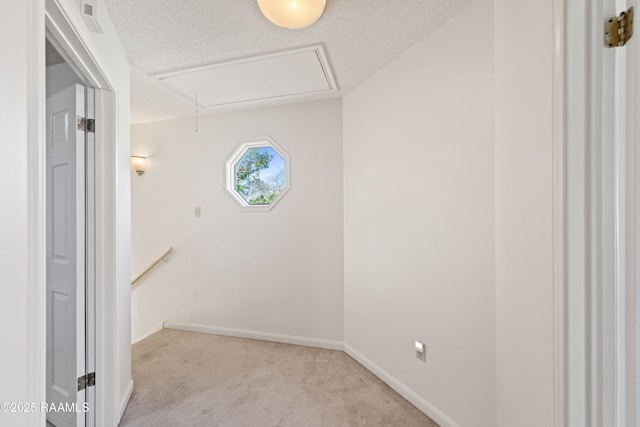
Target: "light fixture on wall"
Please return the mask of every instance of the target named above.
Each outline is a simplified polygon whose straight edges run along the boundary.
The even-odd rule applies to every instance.
[[[325,10],[326,0],[257,0],[260,10],[269,21],[278,26],[290,29],[298,29],[310,26],[320,18]]]
[[[143,175],[145,171],[147,164],[147,159],[146,157],[136,156],[131,156],[130,158],[130,162],[131,170],[132,170],[139,176]]]

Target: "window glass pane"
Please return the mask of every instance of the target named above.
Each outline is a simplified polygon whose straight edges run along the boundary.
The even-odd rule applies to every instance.
[[[285,161],[280,154],[271,147],[267,146],[263,147],[250,148],[234,165],[234,190],[250,205],[268,205],[277,198],[286,186],[286,172]]]

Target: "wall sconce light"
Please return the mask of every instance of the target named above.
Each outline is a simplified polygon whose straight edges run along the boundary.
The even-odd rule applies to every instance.
[[[147,163],[147,159],[146,157],[136,156],[131,156],[130,158],[130,162],[131,170],[132,170],[139,176],[143,175],[145,171]]]
[[[260,9],[264,16],[275,25],[290,29],[298,29],[308,27],[317,21],[322,15],[325,9],[326,4],[326,0],[257,0]]]

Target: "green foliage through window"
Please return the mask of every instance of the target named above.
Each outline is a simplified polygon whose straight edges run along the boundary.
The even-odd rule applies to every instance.
[[[234,166],[234,187],[236,192],[250,205],[268,205],[280,195],[286,185],[285,160],[271,147],[262,147],[252,148],[247,151]]]

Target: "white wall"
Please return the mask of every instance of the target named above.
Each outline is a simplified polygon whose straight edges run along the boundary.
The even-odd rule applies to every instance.
[[[30,365],[29,355],[29,325],[30,319],[29,303],[29,213],[28,190],[29,180],[28,157],[28,106],[29,96],[28,77],[29,53],[28,34],[32,22],[29,18],[29,2],[5,3],[0,7],[0,51],[4,57],[0,73],[0,272],[0,330],[3,350],[0,359],[0,402],[30,402],[33,395],[25,379],[38,368]],[[29,417],[0,413],[0,425],[28,426]]]
[[[553,426],[553,270],[552,185],[553,173],[552,140],[553,0],[532,1],[524,0],[496,0],[495,21],[501,23],[495,30],[496,131],[495,169],[497,346],[498,425],[506,427]]]
[[[44,367],[45,363],[44,306],[45,288],[42,268],[44,264],[43,226],[44,200],[36,191],[43,188],[42,132],[45,94],[45,63],[44,0],[24,2],[3,2],[0,8],[0,50],[5,58],[0,71],[0,283],[0,329],[4,350],[0,358],[0,402],[44,402]],[[117,319],[113,340],[117,357],[114,365],[116,385],[105,397],[108,407],[103,418],[107,426],[117,424],[117,418],[131,381],[130,357],[129,296],[129,223],[130,219],[128,158],[129,146],[129,66],[115,30],[105,13],[100,18],[104,34],[94,35],[86,29],[78,10],[79,1],[71,0],[57,1],[77,26],[78,34],[101,64],[116,90],[117,144],[111,150],[118,160],[115,180],[106,188],[113,190],[113,212],[108,226],[115,236],[113,280],[114,288],[109,288],[115,303],[113,319]],[[7,414],[0,412],[0,424],[13,426],[42,425],[44,414]]]
[[[138,284],[132,293],[133,341],[137,340],[163,321],[242,329],[320,339],[343,341],[343,231],[342,178],[342,100],[332,100],[264,109],[200,116],[198,134],[194,129],[194,118],[137,125],[132,127],[132,154],[149,156],[147,173],[132,178],[132,258],[134,275],[139,273],[170,246],[176,248],[172,257]],[[270,212],[244,212],[225,188],[225,164],[244,138],[269,135],[291,156],[291,189]],[[195,206],[201,206],[202,217],[194,218]]]
[[[350,354],[358,353],[416,394],[418,404],[443,425],[495,426],[495,337],[493,143],[494,113],[494,84],[493,1],[479,0],[452,20],[346,96],[344,100],[345,282],[345,343]],[[427,349],[426,364],[415,358],[414,340],[425,341]]]

